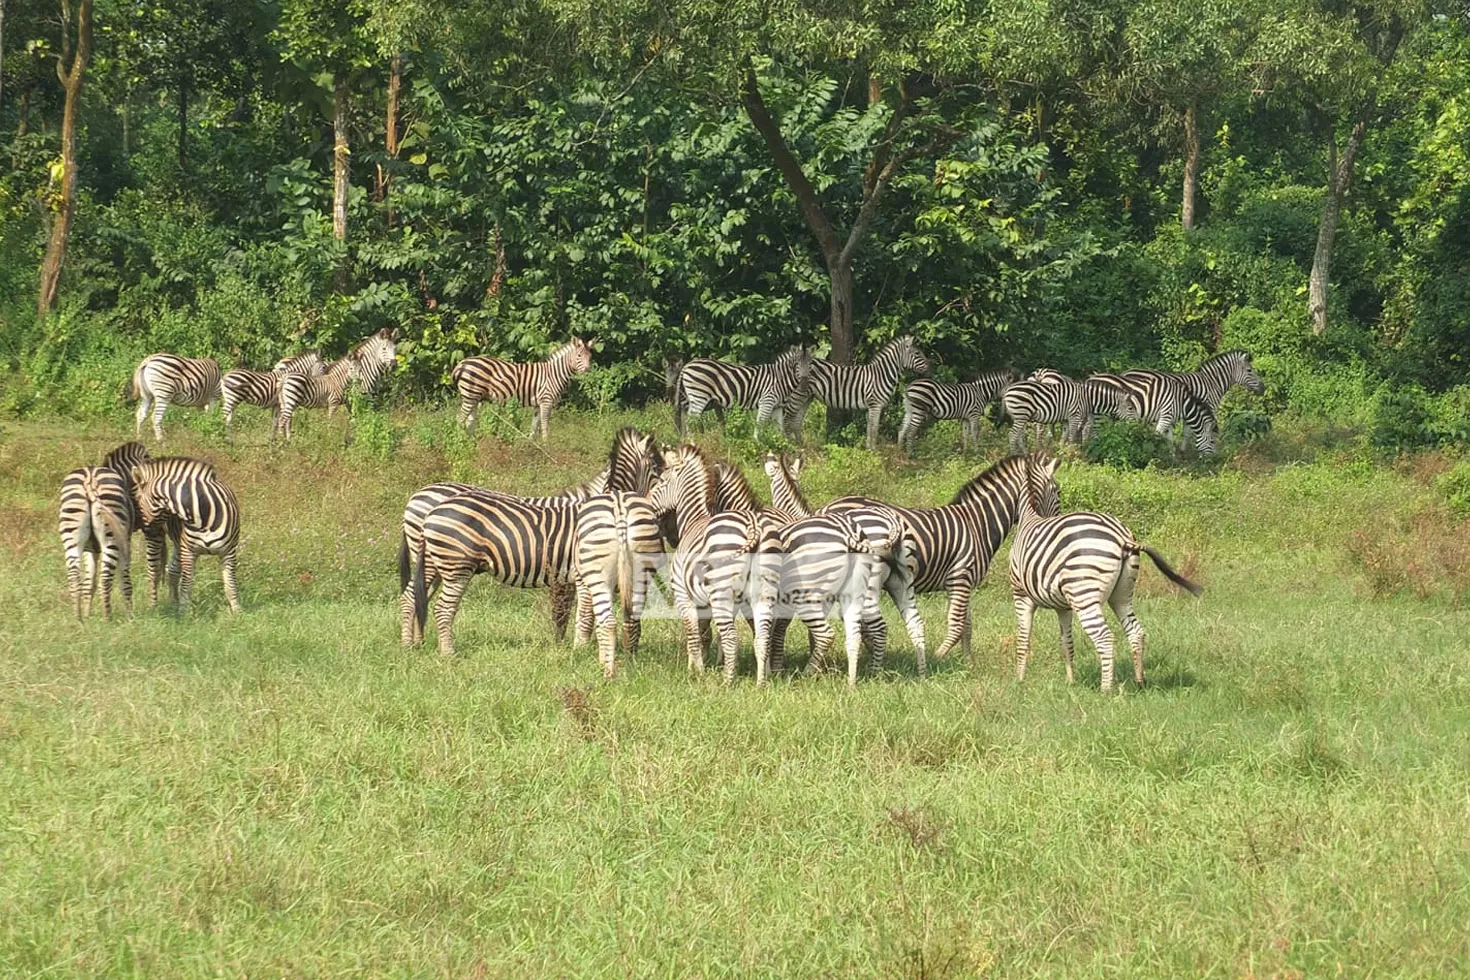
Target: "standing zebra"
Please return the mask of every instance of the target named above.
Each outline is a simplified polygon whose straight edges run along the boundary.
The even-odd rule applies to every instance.
[[[478,405],[483,401],[506,402],[513,398],[534,410],[531,433],[533,439],[539,428],[543,441],[549,439],[549,420],[552,409],[561,399],[574,375],[585,374],[591,367],[591,345],[582,339],[574,337],[543,362],[517,363],[486,356],[468,357],[456,364],[451,373],[451,379],[457,387],[461,401],[457,420],[469,430],[474,424]]]
[[[131,397],[138,400],[135,423],[135,436],[140,437],[143,423],[151,413],[153,430],[157,441],[163,441],[161,422],[168,406],[174,404],[209,409],[220,395],[221,373],[218,362],[211,358],[198,359],[183,357],[169,353],[158,353],[145,358],[135,370],[131,382]]]
[[[827,619],[829,606],[837,605],[844,624],[849,686],[855,686],[860,650],[864,642],[869,648],[874,673],[881,670],[886,646],[886,628],[877,600],[883,585],[882,560],[850,512],[811,516],[777,527],[763,538],[755,565],[754,614],[757,684],[765,683],[770,658],[773,622],[777,603],[790,608],[809,630],[813,641],[808,671],[821,670],[835,638]]]
[[[794,438],[800,438],[807,409],[813,399],[820,400],[829,410],[867,410],[866,448],[877,450],[881,416],[884,408],[892,397],[901,374],[906,370],[925,377],[931,370],[929,361],[912,336],[904,336],[889,342],[866,364],[858,366],[836,365],[824,359],[813,359],[809,389],[792,395],[786,411],[786,430]]]
[[[237,550],[240,530],[239,506],[233,491],[221,481],[212,465],[196,460],[173,458],[148,460],[132,468],[131,473],[140,520],[146,527],[171,518],[171,529],[177,530],[178,602],[181,609],[187,607],[193,582],[195,561],[198,554],[218,554],[222,562],[222,577],[227,600],[232,613],[241,609],[236,581]],[[156,581],[150,544],[150,587],[156,597]]]
[[[268,372],[237,368],[225,373],[221,382],[223,414],[227,440],[233,437],[233,419],[235,410],[241,403],[272,409],[272,433],[279,427],[279,399],[282,381],[285,375],[293,373],[311,376],[323,374],[324,366],[317,351],[310,351],[282,359]]]
[[[1047,368],[1028,379],[1005,389],[1002,400],[1006,413],[1012,420],[1010,446],[1012,454],[1024,450],[1026,424],[1065,423],[1064,440],[1085,442],[1090,433],[1094,414],[1104,414],[1123,419],[1137,419],[1138,411],[1129,394],[1111,385],[1090,379],[1079,383]]]
[[[1075,614],[1097,649],[1101,666],[1101,690],[1111,692],[1114,682],[1114,637],[1103,615],[1103,603],[1112,607],[1127,634],[1132,653],[1136,683],[1142,686],[1145,633],[1133,611],[1132,598],[1139,567],[1139,553],[1147,553],[1168,579],[1197,596],[1203,590],[1176,572],[1157,551],[1136,541],[1130,529],[1108,514],[1079,512],[1058,516],[1058,496],[1053,479],[1055,460],[1028,467],[1028,486],[1009,559],[1010,578],[1017,619],[1017,679],[1024,680],[1036,607],[1056,609],[1068,682],[1073,681],[1073,648],[1072,621]]]
[[[347,355],[330,365],[321,375],[288,373],[281,379],[276,431],[289,443],[291,436],[291,423],[294,412],[303,407],[327,408],[329,417],[338,405],[346,405],[349,385],[356,381],[364,394],[371,392],[394,364],[396,357],[396,332],[387,327],[353,347]]]
[[[1122,375],[1094,374],[1089,380],[1107,384],[1126,392],[1132,399],[1141,421],[1156,421],[1156,432],[1171,439],[1176,423],[1182,420],[1193,434],[1196,451],[1204,455],[1213,455],[1218,449],[1219,436],[1217,419],[1206,403],[1193,395],[1187,387],[1175,377],[1158,372],[1138,371]]]
[[[978,441],[980,419],[987,406],[998,398],[1006,388],[1018,379],[1018,374],[1012,367],[983,373],[972,382],[948,383],[918,378],[906,388],[904,400],[904,418],[899,431],[898,441],[901,453],[912,453],[914,442],[924,426],[932,419],[962,419],[961,440],[962,451],[966,452]]]
[[[695,359],[686,364],[679,373],[675,403],[675,423],[681,437],[687,435],[689,423],[710,408],[719,409],[739,405],[757,412],[753,435],[758,435],[761,426],[777,418],[783,406],[797,396],[805,397],[812,373],[812,353],[804,347],[793,347],[771,363],[751,366],[710,359]]]
[[[482,490],[470,490],[448,497],[424,516],[411,586],[413,616],[410,643],[421,640],[426,619],[429,592],[436,582],[441,587],[434,611],[440,653],[453,655],[453,621],[472,577],[486,571],[505,584],[523,588],[573,584],[576,539],[575,528],[579,502],[569,498],[533,502]],[[610,456],[606,490],[648,493],[659,459],[653,437],[628,427],[617,433]]]
[[[1265,390],[1264,382],[1255,370],[1251,353],[1240,348],[1214,355],[1193,372],[1151,372],[1139,370],[1127,372],[1128,375],[1159,373],[1182,382],[1192,395],[1202,401],[1212,413],[1217,413],[1225,395],[1231,387],[1240,386],[1254,394],[1262,394]]]
[[[969,612],[971,594],[983,579],[997,550],[1018,518],[1026,486],[1027,456],[1008,456],[962,485],[949,504],[932,508],[907,508],[859,496],[839,498],[826,505],[821,512],[846,511],[883,505],[901,517],[913,541],[913,553],[907,557],[908,579],[891,574],[885,587],[901,611],[907,600],[895,593],[908,588],[919,594],[944,590],[948,595],[947,631],[934,656],[942,659],[959,644],[969,653],[971,628]],[[914,611],[911,635],[917,626],[916,649],[922,650],[922,625]]]
[[[613,676],[616,664],[616,618],[613,600],[620,598],[623,617],[625,651],[630,659],[636,655],[641,635],[641,614],[648,585],[663,550],[663,536],[659,516],[650,500],[643,494],[625,491],[609,491],[592,496],[580,505],[576,514],[576,546],[574,572],[580,594],[590,600],[600,661],[606,678]],[[583,632],[579,614],[579,635]]]
[[[99,565],[104,617],[110,620],[112,611],[111,595],[114,575],[120,573],[121,592],[130,613],[132,606],[132,585],[130,573],[131,533],[136,519],[132,497],[126,478],[110,466],[77,468],[64,477],[61,485],[58,530],[63,543],[69,590],[78,620],[91,610],[92,599],[98,587]],[[85,578],[82,567],[85,559]]]

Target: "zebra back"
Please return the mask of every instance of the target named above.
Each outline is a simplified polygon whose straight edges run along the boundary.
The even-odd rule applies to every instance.
[[[695,402],[702,407],[715,405],[728,407],[738,405],[754,410],[763,402],[779,405],[787,401],[793,394],[803,396],[808,393],[812,375],[812,359],[810,349],[798,346],[788,350],[771,363],[754,365],[742,365],[714,359],[696,359],[686,363],[679,374],[677,405],[688,406]]]
[[[133,468],[134,492],[141,521],[146,528],[166,518],[175,518],[189,535],[195,550],[221,553],[232,550],[238,540],[240,521],[239,505],[233,491],[221,480],[212,464],[187,457],[154,458]]]
[[[891,396],[900,377],[905,370],[921,376],[928,375],[931,369],[930,363],[912,336],[906,335],[889,342],[864,365],[837,365],[825,359],[813,359],[811,365],[810,396],[833,408],[855,409],[868,407],[870,402],[886,402]]]
[[[218,362],[211,358],[189,358],[169,353],[158,353],[146,357],[135,370],[131,384],[131,398],[140,400],[146,393],[176,405],[197,407],[206,405],[219,396],[222,375]]]
[[[326,368],[318,350],[311,350],[282,358],[271,368],[271,373],[279,375],[288,373],[313,374],[321,374]]]

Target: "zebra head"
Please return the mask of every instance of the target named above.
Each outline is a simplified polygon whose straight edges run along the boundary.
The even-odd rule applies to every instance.
[[[788,459],[785,454],[773,450],[767,452],[764,465],[764,470],[768,477],[774,478],[783,470],[793,481],[799,474],[803,465],[801,457],[797,456]]]
[[[647,494],[655,479],[664,468],[664,461],[653,436],[630,426],[622,428],[615,436],[609,455],[605,485],[607,490]]]
[[[702,504],[705,515],[714,511],[716,482],[707,459],[696,446],[685,444],[664,454],[664,466],[652,488],[650,500],[653,509],[660,514],[689,512]]]
[[[930,375],[932,368],[929,360],[912,336],[904,336],[894,342],[898,359],[898,365],[901,370],[908,370],[917,375],[926,377]]]
[[[570,374],[584,374],[590,369],[592,362],[592,348],[590,343],[578,337],[573,337],[567,347],[562,349],[566,352],[566,364]]]
[[[1060,512],[1059,488],[1054,478],[1060,460],[1045,453],[1038,452],[1025,457],[1026,490],[1023,507],[1040,516],[1057,516]]]
[[[140,525],[145,527],[154,523],[158,518],[166,513],[168,508],[167,497],[159,486],[159,482],[165,471],[161,467],[144,462],[133,466],[127,471],[131,480],[134,502],[137,508]]]
[[[1253,394],[1264,394],[1265,384],[1254,368],[1251,352],[1244,350],[1233,350],[1217,357],[1212,362],[1223,362],[1228,371],[1228,377],[1231,383],[1240,385]]]

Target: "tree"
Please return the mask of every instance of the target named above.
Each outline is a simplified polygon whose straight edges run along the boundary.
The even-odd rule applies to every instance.
[[[56,301],[71,228],[76,210],[77,182],[77,129],[81,95],[87,67],[92,55],[92,0],[61,0],[61,48],[56,69],[64,93],[59,184],[55,213],[40,271],[38,314],[44,315],[52,309]]]

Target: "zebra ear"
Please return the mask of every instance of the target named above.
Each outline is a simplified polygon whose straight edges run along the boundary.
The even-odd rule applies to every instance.
[[[788,467],[790,474],[793,478],[799,476],[804,464],[801,456],[794,456],[790,461]]]

